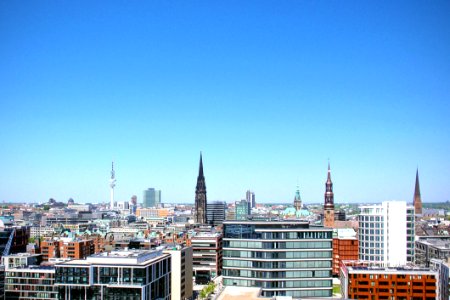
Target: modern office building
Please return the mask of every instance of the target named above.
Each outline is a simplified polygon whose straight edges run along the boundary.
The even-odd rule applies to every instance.
[[[197,178],[197,182],[195,194],[195,215],[194,219],[196,223],[201,224],[207,224],[207,200],[206,185],[203,170],[202,155],[200,152],[199,174]]]
[[[261,297],[290,296],[294,298],[313,297],[332,297],[332,229],[320,226],[312,226],[307,222],[295,220],[283,221],[224,221],[224,229],[223,285],[228,286],[257,287],[261,288]]]
[[[183,247],[178,245],[171,247],[169,244],[163,252],[171,255],[172,268],[171,269],[171,300],[180,300],[191,299],[193,295],[193,267],[193,252],[192,247]]]
[[[201,232],[191,238],[191,245],[193,249],[193,271],[195,278],[197,284],[204,284],[208,283],[213,279],[221,275],[222,265],[222,235],[218,233],[211,233]]]
[[[333,230],[333,276],[339,276],[339,272],[340,266],[342,261],[353,260],[358,260],[358,241],[355,230],[351,228],[341,228]]]
[[[450,257],[450,236],[434,236],[432,237],[419,237],[415,242],[415,264],[422,266],[429,267],[431,259],[438,259],[447,261]]]
[[[235,219],[238,220],[246,220],[250,214],[248,203],[246,200],[243,200],[235,202]]]
[[[448,284],[449,280],[448,275],[448,267],[442,264],[439,266],[447,268],[446,276],[438,269],[423,268],[402,266],[392,267],[371,266],[360,262],[344,262],[341,266],[341,290],[342,298],[347,299],[388,300],[402,299],[425,300],[448,300]],[[438,288],[440,286],[445,287],[446,292]]]
[[[69,300],[76,300],[87,299],[91,300],[106,299],[149,300],[159,299],[164,300],[171,300],[171,258],[170,254],[165,254],[160,250],[119,250],[121,251],[104,252],[90,256],[83,260],[73,260],[66,262],[56,264],[56,281],[55,285],[59,287],[60,299]]]
[[[252,208],[256,208],[256,206],[255,193],[249,190],[247,190],[246,195],[246,201],[249,203],[250,207],[250,213]]]
[[[154,188],[149,188],[146,190],[144,190],[143,195],[143,207],[146,208],[156,208],[160,206],[161,202],[161,191]]]
[[[407,206],[406,202],[402,201],[386,201],[379,205],[369,205],[360,207],[360,213],[358,217],[359,227],[359,260],[383,263],[387,265],[403,265],[414,260],[414,247],[415,231],[414,222],[415,218],[413,206]]]
[[[216,226],[222,224],[225,219],[225,215],[226,203],[223,201],[214,201],[207,204],[207,223],[210,225]]]

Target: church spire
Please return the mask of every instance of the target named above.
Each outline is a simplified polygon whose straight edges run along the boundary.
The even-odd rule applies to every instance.
[[[327,179],[325,185],[326,191],[325,189],[324,200],[324,226],[329,227],[333,227],[334,225],[334,201],[333,184],[331,180],[331,174],[330,163],[328,160],[328,170]]]
[[[418,169],[417,167],[416,173],[415,188],[413,200],[413,204],[415,208],[415,214],[422,214],[422,203],[420,189],[419,180]]]
[[[294,207],[296,210],[297,211],[301,210],[302,205],[302,201],[301,199],[299,185],[297,185],[297,188],[294,200]]]
[[[206,185],[203,170],[202,153],[200,152],[199,172],[197,180],[195,195],[195,222],[201,224],[206,224],[207,222],[206,216],[207,212],[207,208]]]

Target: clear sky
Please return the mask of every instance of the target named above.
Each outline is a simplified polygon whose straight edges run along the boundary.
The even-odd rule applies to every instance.
[[[116,201],[128,200],[135,193],[141,201],[143,190],[149,187],[161,188],[163,202],[193,202],[200,151],[203,151],[208,200],[236,201],[244,197],[247,189],[253,190],[260,202],[292,202],[298,181],[303,202],[323,202],[328,157],[331,163],[336,202],[377,202],[385,200],[412,200],[416,167],[419,167],[422,195],[424,202],[450,200],[450,1],[349,1],[0,1],[0,201],[46,201],[51,197],[64,202],[71,197],[78,202],[109,202],[109,181],[111,161],[116,163]]]

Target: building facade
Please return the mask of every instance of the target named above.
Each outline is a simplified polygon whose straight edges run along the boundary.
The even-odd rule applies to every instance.
[[[248,202],[246,200],[243,200],[235,202],[235,219],[238,220],[246,220],[248,217],[250,213],[249,210]]]
[[[193,252],[192,247],[187,247],[176,246],[172,247],[167,247],[163,252],[171,255],[172,266],[171,273],[171,300],[180,300],[191,299],[193,295],[193,267]]]
[[[195,216],[194,218],[196,223],[201,224],[207,224],[207,201],[206,186],[205,179],[203,171],[202,154],[200,154],[199,173],[197,180],[195,195],[195,213],[194,211]]]
[[[360,207],[360,213],[358,217],[359,228],[358,232],[359,236],[359,259],[361,260],[382,263],[389,265],[403,265],[414,260],[414,249],[415,229],[414,224],[415,220],[414,207],[408,205],[403,201],[386,201],[379,205],[369,205]]]
[[[340,266],[342,261],[351,260],[358,260],[358,241],[355,230],[351,228],[333,229],[333,276],[339,276],[340,270]]]
[[[157,208],[160,206],[161,202],[161,190],[157,190],[154,188],[149,188],[146,190],[144,190],[143,195],[143,207],[146,208]]]
[[[255,193],[249,190],[247,190],[246,195],[246,199],[247,201],[250,205],[250,212],[252,208],[256,208],[256,204]]]
[[[226,202],[222,201],[214,201],[207,204],[207,221],[209,225],[217,226],[218,225],[222,224],[225,219]]]
[[[90,256],[86,259],[82,260],[73,260],[55,265],[56,269],[56,281],[55,285],[59,288],[60,299],[69,300],[124,299],[131,300],[151,300],[156,299],[167,300],[171,300],[171,258],[170,254],[165,254],[160,250],[156,251],[144,250],[121,250],[119,251],[105,252]]]
[[[218,233],[199,233],[191,238],[191,245],[193,249],[193,271],[195,278],[197,284],[204,284],[208,283],[213,279],[221,275],[222,265],[222,235]]]
[[[393,300],[400,299],[427,300],[448,300],[448,266],[447,269],[447,276],[442,276],[439,270],[435,269],[411,267],[400,267],[391,268],[376,266],[371,266],[355,262],[344,262],[341,266],[341,294],[344,299]],[[447,291],[442,294],[438,287],[441,285],[445,286]]]
[[[293,220],[291,221],[224,221],[224,235],[223,282],[225,286],[260,287],[262,297],[289,296],[296,298],[305,297],[332,297],[332,229],[320,226],[310,226],[308,222]]]
[[[418,237],[418,240],[415,241],[415,263],[418,265],[428,267],[430,266],[430,261],[433,259],[438,259],[447,261],[450,257],[450,236],[436,236],[432,237]]]

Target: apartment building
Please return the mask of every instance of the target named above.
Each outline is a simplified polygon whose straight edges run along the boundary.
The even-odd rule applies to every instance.
[[[193,249],[193,272],[195,277],[196,283],[204,284],[221,275],[222,265],[222,235],[218,233],[213,233],[201,232],[192,237],[190,243]]]

